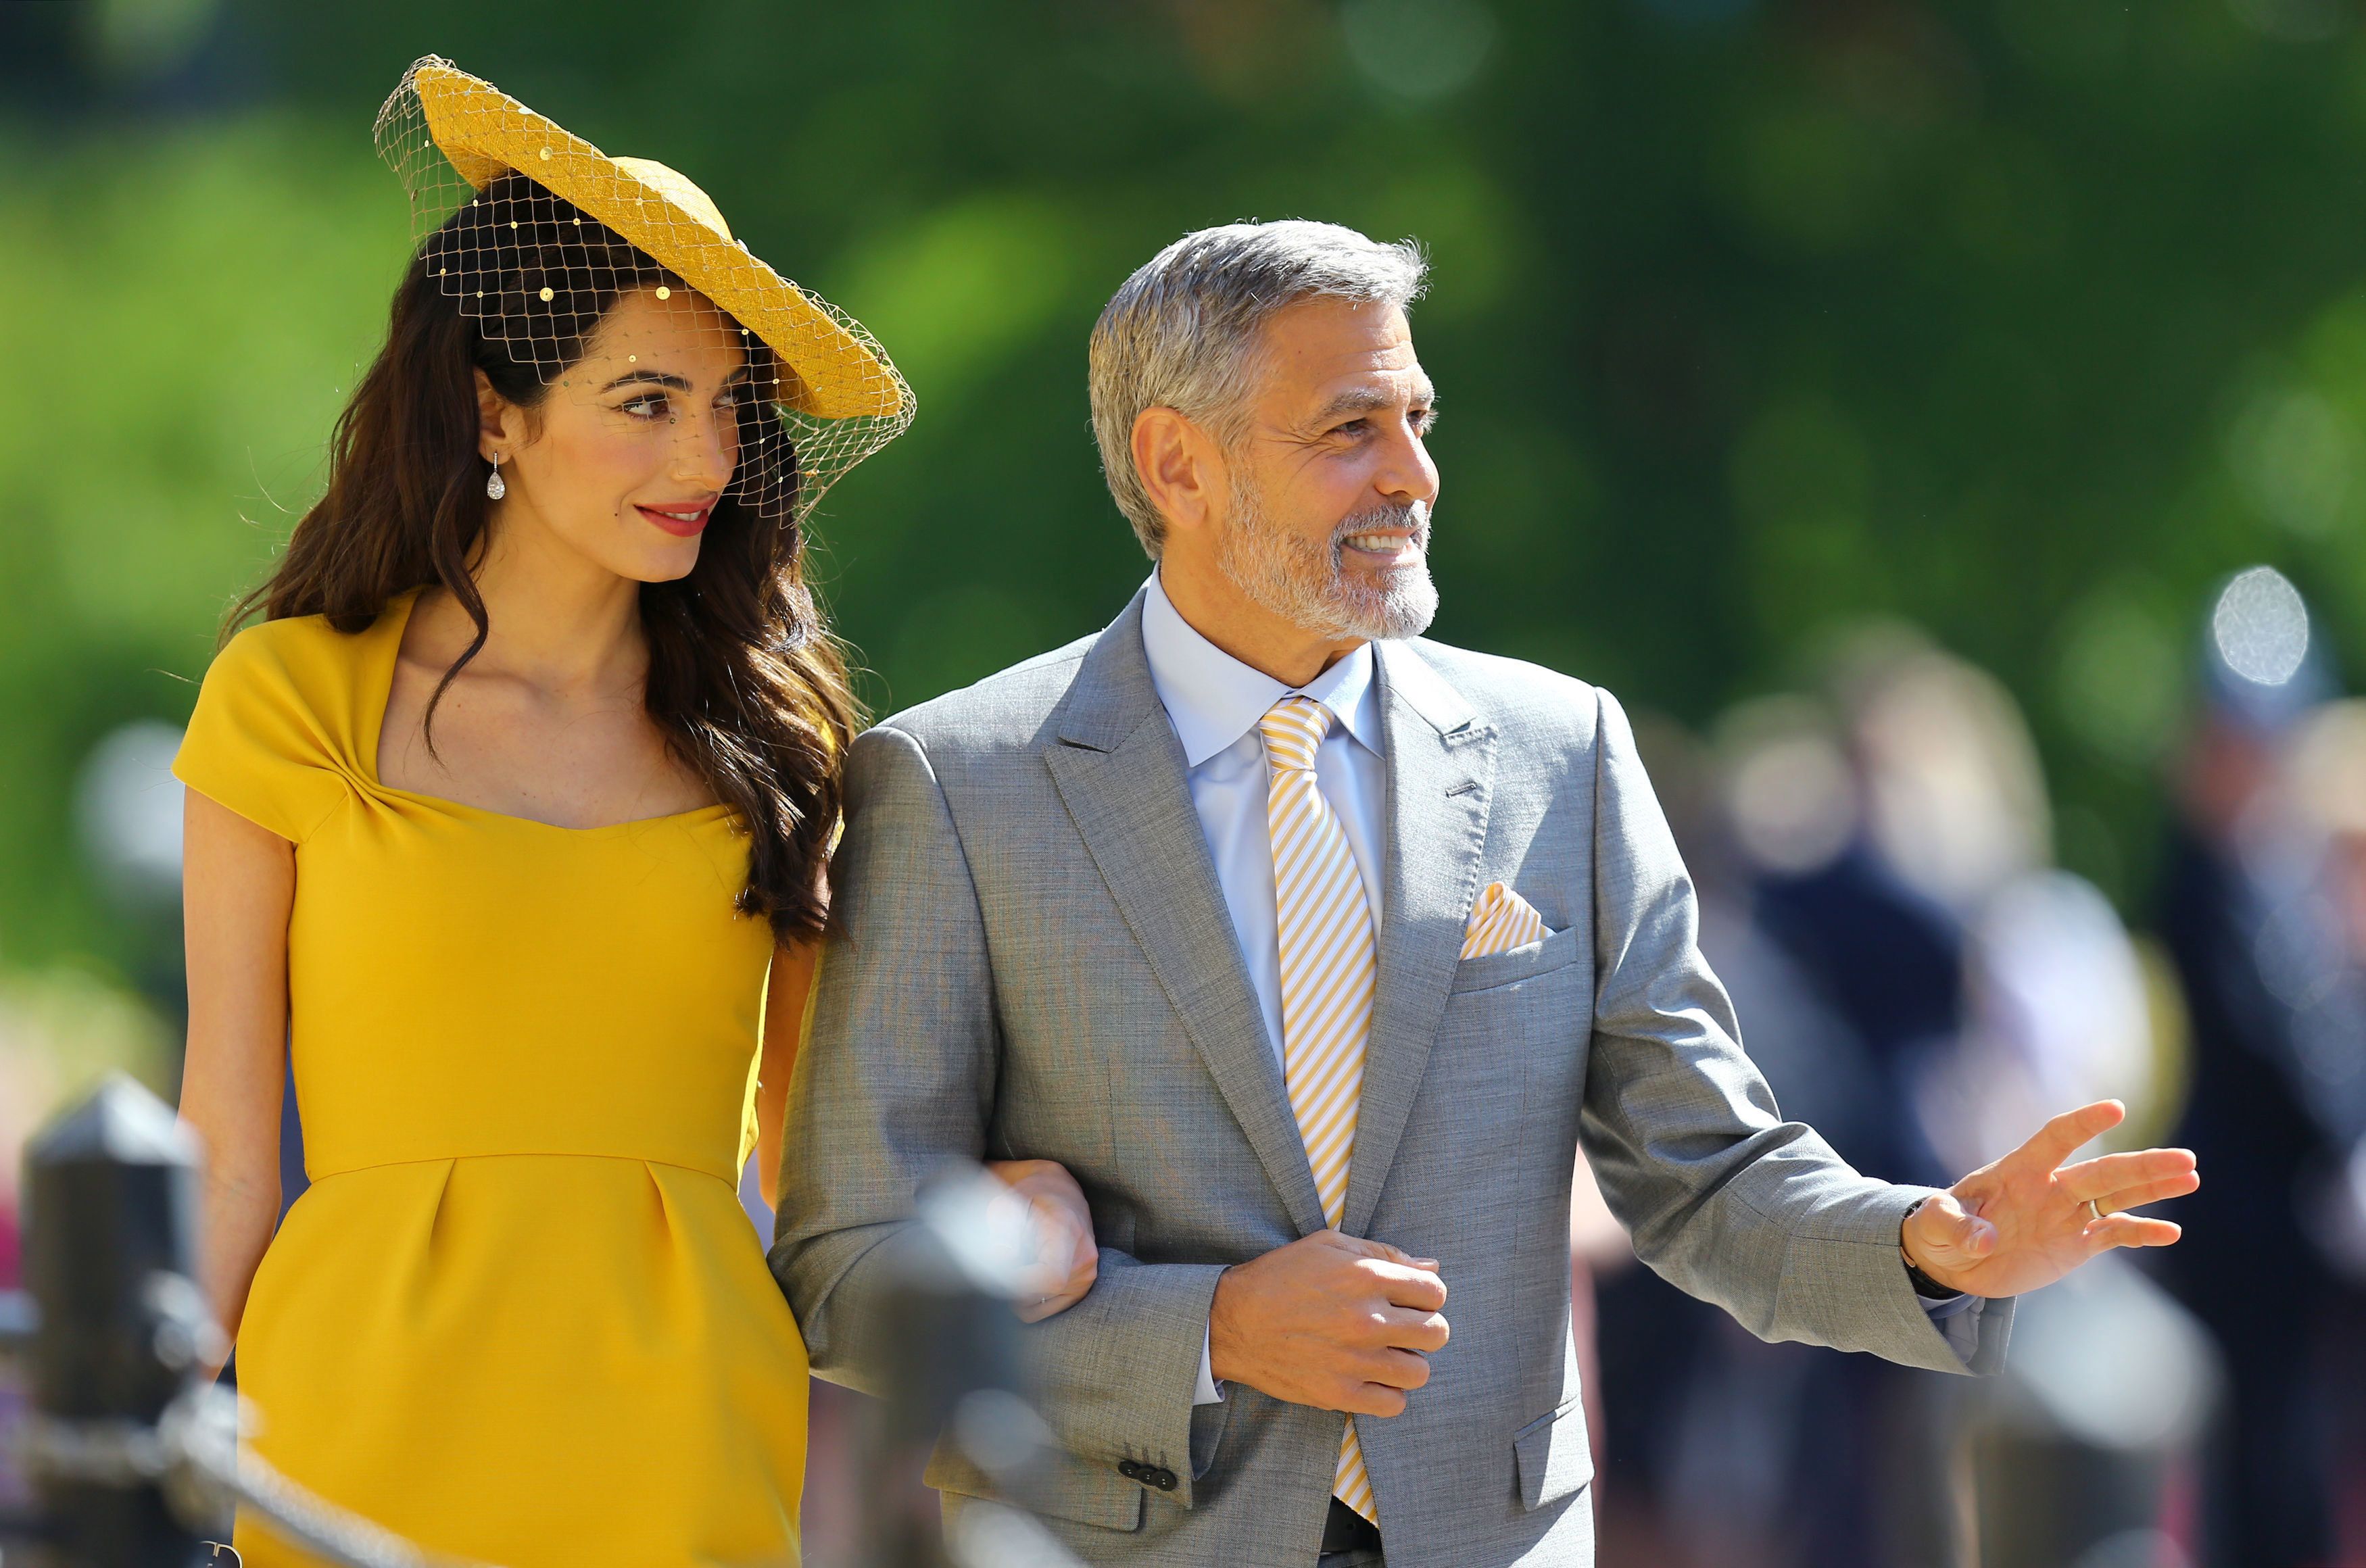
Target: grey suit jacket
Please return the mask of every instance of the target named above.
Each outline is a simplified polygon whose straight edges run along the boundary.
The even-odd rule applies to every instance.
[[[833,871],[839,922],[792,1090],[773,1266],[823,1374],[862,1387],[897,1353],[879,1334],[878,1292],[918,1182],[949,1156],[1056,1159],[1082,1182],[1102,1246],[1099,1280],[1082,1304],[1029,1331],[1048,1417],[1071,1453],[1044,1506],[1068,1545],[1095,1563],[1310,1566],[1315,1559],[1345,1417],[1233,1386],[1223,1405],[1192,1406],[1211,1299],[1221,1271],[1323,1227],[1316,1190],[1142,644],[1139,597],[1106,632],[887,720],[851,750],[847,827]],[[1785,1122],[1740,1045],[1729,999],[1696,949],[1695,897],[1617,704],[1605,692],[1538,667],[1416,640],[1378,647],[1390,786],[1380,975],[1344,1228],[1442,1261],[1453,1336],[1400,1417],[1356,1417],[1391,1568],[1590,1563],[1589,1456],[1569,1326],[1568,1195],[1580,1144],[1645,1262],[1763,1337],[1836,1346],[1949,1372],[1966,1367],[1917,1303],[1897,1250],[1902,1214],[1923,1191],[1861,1178],[1805,1126]],[[1459,962],[1466,919],[1481,889],[1500,879],[1527,898],[1553,931],[1540,945]],[[988,1487],[943,1455],[930,1472],[953,1510]],[[1986,1314],[1978,1367],[1998,1357],[2010,1312]],[[1124,1461],[1171,1473],[1170,1490],[1120,1474]]]

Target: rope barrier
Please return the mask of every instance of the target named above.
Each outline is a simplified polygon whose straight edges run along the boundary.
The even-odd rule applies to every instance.
[[[35,1416],[19,1439],[19,1454],[38,1481],[124,1490],[152,1485],[162,1490],[176,1515],[197,1530],[216,1529],[226,1535],[233,1509],[245,1509],[287,1542],[341,1568],[488,1568],[484,1565],[431,1553],[374,1522],[320,1498],[253,1453],[239,1450],[239,1398],[227,1389],[208,1385],[190,1388],[172,1404],[153,1427],[118,1420],[74,1421]]]

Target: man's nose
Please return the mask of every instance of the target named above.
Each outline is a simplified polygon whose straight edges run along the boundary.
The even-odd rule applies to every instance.
[[[1376,476],[1376,485],[1383,493],[1400,500],[1434,503],[1439,492],[1441,476],[1423,441],[1410,425],[1403,425],[1391,434],[1381,470]]]

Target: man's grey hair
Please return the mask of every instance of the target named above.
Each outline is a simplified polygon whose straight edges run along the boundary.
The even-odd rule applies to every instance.
[[[1152,559],[1161,556],[1166,528],[1132,461],[1131,431],[1145,409],[1169,406],[1229,443],[1243,434],[1261,359],[1262,329],[1270,317],[1290,305],[1315,297],[1407,308],[1424,290],[1427,263],[1414,241],[1383,244],[1343,226],[1302,220],[1230,224],[1192,232],[1172,243],[1133,274],[1107,305],[1091,335],[1087,367],[1091,417],[1108,487]]]

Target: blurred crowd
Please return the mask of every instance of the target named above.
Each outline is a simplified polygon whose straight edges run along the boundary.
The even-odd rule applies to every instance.
[[[2164,1212],[2187,1226],[2183,1243],[2161,1254],[2115,1254],[2019,1305],[2007,1372],[1977,1383],[1798,1345],[1764,1345],[1637,1266],[1582,1170],[1575,1235],[1580,1327],[1595,1326],[1605,1562],[1632,1564],[2137,1568],[2366,1564],[2366,701],[2340,700],[2297,592],[2278,573],[2257,567],[2225,583],[2200,633],[2198,692],[2166,778],[2173,808],[2139,936],[2096,887],[2054,865],[2046,790],[2026,724],[2001,684],[1902,625],[1865,624],[1834,640],[1809,690],[1745,702],[1699,737],[1664,722],[1646,729],[1647,757],[1701,892],[1704,948],[1733,992],[1748,1046],[1783,1104],[1870,1174],[1939,1186],[2004,1153],[2049,1113],[2111,1095],[2130,1107],[2115,1146],[2176,1141],[2198,1151],[2204,1187]]]
[[[1977,1383],[1798,1345],[1766,1345],[1638,1266],[1582,1168],[1573,1234],[1575,1337],[1589,1364],[1605,1562],[1631,1568],[2297,1568],[2366,1563],[2366,700],[2344,699],[2296,590],[2258,567],[2225,583],[2199,628],[2194,701],[2164,779],[2172,810],[2135,933],[2099,889],[2055,865],[2047,791],[2027,725],[2000,682],[1902,624],[1863,624],[1832,640],[1807,689],[1746,701],[1698,735],[1663,720],[1639,725],[1649,766],[1701,892],[1702,940],[1786,1114],[1810,1123],[1861,1170],[1939,1186],[2002,1153],[2053,1111],[2111,1095],[2130,1106],[2116,1144],[2183,1143],[2200,1154],[2204,1187],[2169,1210],[2187,1237],[2165,1254],[2114,1254],[2019,1305],[2006,1372]],[[108,1065],[170,1079],[161,1031],[178,976],[157,976],[153,1014],[125,1011],[98,988],[0,991],[0,1289],[17,1283],[14,1179],[39,1115]],[[91,856],[131,910],[165,906],[177,864],[177,790],[163,774],[176,735],[136,725],[94,752],[83,785]],[[806,1536],[819,1562],[851,1540],[858,1397],[818,1388]],[[289,1196],[301,1189],[300,1143],[290,1118]],[[0,1457],[0,1507],[22,1497]],[[0,1377],[0,1426],[22,1397]]]

